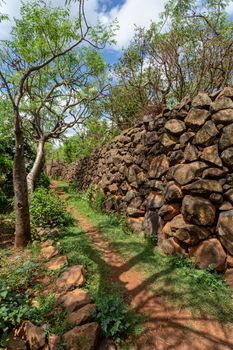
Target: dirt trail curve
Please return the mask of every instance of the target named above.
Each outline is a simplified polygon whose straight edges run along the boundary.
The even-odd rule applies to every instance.
[[[233,349],[233,329],[222,324],[207,317],[195,317],[188,309],[177,309],[168,304],[160,297],[154,293],[150,288],[151,281],[144,276],[139,272],[135,270],[116,253],[111,249],[110,244],[106,241],[101,233],[94,227],[73,207],[69,206],[68,209],[79,222],[92,242],[101,253],[102,258],[111,269],[111,280],[120,284],[124,288],[123,291],[131,308],[142,315],[146,317],[145,330],[141,336],[136,339],[132,349],[139,350],[220,350]],[[52,186],[57,191],[59,195],[65,198],[66,194],[57,189],[55,181]]]

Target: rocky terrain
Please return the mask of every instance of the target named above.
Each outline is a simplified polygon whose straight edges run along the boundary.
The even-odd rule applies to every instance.
[[[83,159],[65,167],[62,173],[64,180],[75,181],[80,190],[87,190],[92,183],[94,189],[99,188],[105,195],[104,207],[106,211],[114,211],[126,213],[129,222],[135,230],[143,231],[148,235],[157,235],[159,245],[166,254],[173,254],[179,252],[192,258],[197,265],[204,268],[210,267],[222,272],[228,268],[227,275],[230,284],[233,279],[233,118],[233,88],[228,87],[223,90],[210,95],[199,93],[192,101],[188,98],[182,101],[180,105],[172,110],[166,109],[159,115],[145,115],[142,122],[118,136],[108,145],[97,151],[91,156]],[[57,171],[55,166],[51,173]]]

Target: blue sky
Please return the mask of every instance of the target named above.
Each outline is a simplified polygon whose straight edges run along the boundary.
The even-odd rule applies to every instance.
[[[117,41],[117,45],[111,47],[111,49],[105,50],[105,56],[108,62],[115,62],[119,57],[121,53],[121,49],[127,46],[134,33],[134,26],[136,25],[148,27],[151,21],[156,21],[158,20],[167,0],[86,0],[86,11],[89,23],[94,23],[98,17],[103,21],[107,23],[117,18],[121,29],[118,32],[116,37]],[[19,16],[20,0],[4,0],[5,2],[0,10],[8,14],[11,18]],[[8,38],[11,29],[12,21],[10,22],[0,24],[0,39]],[[46,0],[55,6],[60,5],[64,6],[64,0]],[[233,1],[230,1],[228,11],[231,15],[233,12]],[[72,3],[72,12],[75,12],[77,8],[77,3]]]

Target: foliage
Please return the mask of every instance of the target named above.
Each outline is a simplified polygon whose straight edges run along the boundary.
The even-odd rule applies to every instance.
[[[55,159],[69,163],[81,158],[88,156],[96,149],[111,141],[112,138],[116,135],[116,131],[113,127],[109,120],[101,118],[101,112],[99,111],[100,114],[96,116],[91,116],[83,122],[82,126],[77,132],[74,136],[69,137],[65,139],[62,145],[59,149],[54,151]]]
[[[72,218],[70,214],[65,210],[65,205],[52,190],[48,190],[43,188],[38,188],[33,194],[30,205],[30,212],[32,217],[32,221],[34,225],[41,227],[60,227],[68,225],[72,223]]]
[[[140,111],[154,104],[158,107],[158,115],[165,104],[171,108],[178,103],[187,95],[193,97],[200,91],[213,92],[232,83],[233,63],[233,43],[232,36],[233,32],[232,19],[225,11],[229,1],[207,0],[200,1],[194,0],[169,0],[159,22],[152,22],[149,28],[136,27],[134,36],[127,48],[123,50],[122,56],[114,67],[115,85],[111,90],[106,108],[115,123],[121,128],[131,126],[140,115]]]
[[[5,280],[0,279],[0,338],[0,346],[4,346],[8,336],[8,332],[16,325],[20,324],[21,320],[27,319],[28,315],[30,312],[31,307],[29,303],[28,295],[15,292],[6,284]]]
[[[94,317],[101,326],[103,332],[106,337],[110,337],[114,339],[122,338],[130,335],[133,331],[134,327],[133,316],[129,309],[124,302],[119,296],[115,295],[110,295],[106,294],[102,295],[101,294],[95,297],[95,305],[96,309],[94,313]]]
[[[47,175],[43,172],[41,172],[35,183],[35,188],[42,188],[40,187],[47,189],[49,188],[50,184],[50,179],[48,175]]]

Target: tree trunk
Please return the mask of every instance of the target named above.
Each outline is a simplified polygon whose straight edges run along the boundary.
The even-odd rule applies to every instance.
[[[13,173],[13,179],[15,202],[15,213],[16,217],[15,228],[15,247],[25,247],[31,239],[30,222],[29,208],[28,197],[25,162],[24,153],[24,146],[23,133],[22,133],[20,117],[18,111],[16,110],[14,115],[14,119],[15,145],[16,146],[14,158]]]
[[[27,176],[27,182],[28,190],[30,195],[33,193],[34,189],[35,181],[37,177],[42,169],[44,161],[44,151],[45,139],[43,138],[38,141],[36,158],[34,162],[33,166],[31,170]]]

